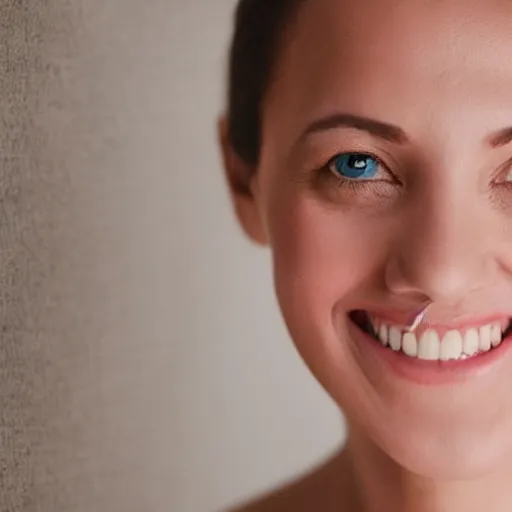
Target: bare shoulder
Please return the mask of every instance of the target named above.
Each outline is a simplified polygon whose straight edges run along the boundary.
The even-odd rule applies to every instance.
[[[348,504],[345,498],[344,486],[340,484],[342,477],[340,473],[340,464],[338,458],[333,458],[326,463],[294,481],[266,495],[227,512],[303,512],[320,511],[324,512],[349,510],[343,506]]]
[[[307,510],[305,503],[306,499],[309,503],[312,498],[307,490],[308,485],[307,480],[311,477],[305,477],[288,484],[254,500],[244,504],[227,512],[276,512],[295,511],[300,512]]]

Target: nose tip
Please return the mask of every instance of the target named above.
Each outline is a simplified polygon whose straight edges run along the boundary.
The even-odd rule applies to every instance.
[[[466,182],[459,182],[448,169],[444,177],[436,173],[438,182],[428,182],[427,187],[417,191],[405,207],[409,208],[389,240],[385,276],[387,289],[393,294],[403,297],[424,296],[436,303],[449,304],[461,304],[466,301],[468,295],[490,287],[497,283],[504,270],[499,263],[500,259],[510,246],[503,241],[503,218],[490,208],[486,197],[464,192],[463,186]],[[511,273],[509,267],[506,272],[509,279]]]

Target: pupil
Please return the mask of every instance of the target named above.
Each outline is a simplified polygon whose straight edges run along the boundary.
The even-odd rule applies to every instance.
[[[367,163],[366,158],[361,156],[362,155],[354,155],[349,158],[349,163],[348,161],[349,166],[358,169],[363,169],[366,167]]]

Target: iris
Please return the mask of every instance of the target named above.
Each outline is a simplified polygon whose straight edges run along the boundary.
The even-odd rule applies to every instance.
[[[332,166],[333,171],[344,178],[355,179],[370,179],[376,177],[379,167],[379,162],[374,158],[366,154],[354,153],[348,153],[337,156],[333,161]]]

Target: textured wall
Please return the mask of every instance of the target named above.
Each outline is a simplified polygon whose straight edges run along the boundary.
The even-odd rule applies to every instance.
[[[302,469],[332,447],[342,431],[336,412],[309,376],[287,338],[273,299],[268,255],[249,246],[237,233],[225,192],[215,143],[214,122],[221,105],[224,58],[233,1],[227,0],[0,0],[0,142],[2,167],[0,173],[0,511],[88,512],[111,511],[212,511]]]

